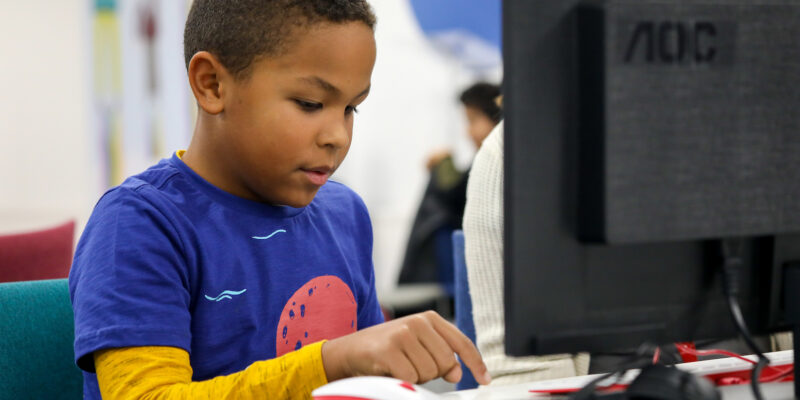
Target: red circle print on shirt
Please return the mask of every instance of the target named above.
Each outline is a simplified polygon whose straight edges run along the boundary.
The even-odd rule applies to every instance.
[[[357,331],[357,304],[349,287],[339,277],[327,275],[315,278],[306,283],[292,295],[283,308],[276,333],[276,357],[298,349],[305,345],[325,339],[332,339]]]

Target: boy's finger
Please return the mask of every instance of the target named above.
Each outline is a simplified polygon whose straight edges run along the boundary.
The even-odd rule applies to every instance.
[[[403,344],[405,354],[417,373],[418,378],[415,383],[423,383],[436,378],[440,375],[438,369],[437,365],[429,351],[414,337],[413,339]]]
[[[389,364],[389,375],[392,377],[413,383],[418,382],[419,378],[416,370],[411,362],[404,353],[398,351],[393,353],[397,353],[397,356],[387,360]]]
[[[444,375],[453,369],[458,363],[453,350],[441,335],[434,328],[431,321],[427,320],[427,323],[423,332],[419,335],[419,339],[422,344],[428,351],[435,361],[440,375]]]
[[[444,375],[443,379],[444,379],[449,382],[453,383],[457,383],[461,380],[462,376],[462,370],[460,364],[457,364]]]
[[[476,380],[479,384],[486,385],[491,382],[491,377],[478,351],[472,342],[452,324],[440,317],[431,319],[433,325],[436,330],[459,356],[464,363],[471,371]]]

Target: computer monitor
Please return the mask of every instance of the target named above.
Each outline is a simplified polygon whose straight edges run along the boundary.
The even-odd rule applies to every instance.
[[[575,0],[504,0],[503,5],[505,148],[505,294],[506,353],[515,356],[585,351],[600,353],[635,348],[644,341],[659,344],[690,340],[733,337],[737,334],[719,284],[720,241],[733,239],[742,245],[738,301],[751,332],[764,333],[789,327],[783,300],[786,266],[800,258],[800,23],[800,1],[672,0],[583,1]]]

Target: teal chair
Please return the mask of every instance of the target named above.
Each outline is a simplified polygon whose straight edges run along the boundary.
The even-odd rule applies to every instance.
[[[81,371],[75,366],[73,353],[74,327],[73,316],[66,279],[0,283],[0,399],[81,399],[83,395],[83,380]]]

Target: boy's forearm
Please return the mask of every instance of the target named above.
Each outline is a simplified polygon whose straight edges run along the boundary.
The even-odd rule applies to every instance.
[[[172,347],[135,347],[104,350],[95,354],[95,362],[102,399],[186,399],[203,398],[226,399],[253,399],[266,397],[280,399],[310,398],[311,391],[327,382],[322,361],[321,347],[324,342],[318,342],[275,359],[256,362],[241,372],[192,383],[192,373],[188,353],[184,350]]]

